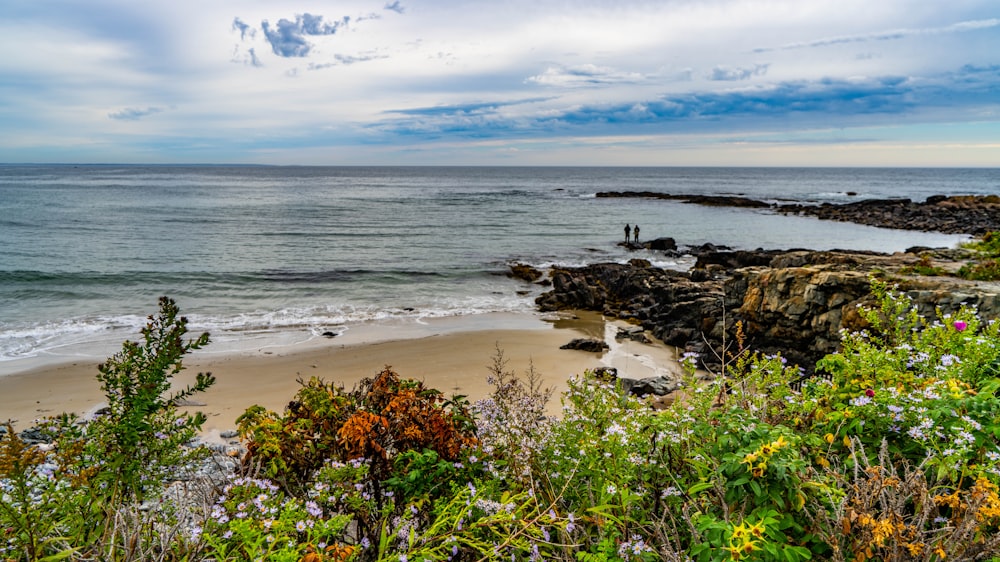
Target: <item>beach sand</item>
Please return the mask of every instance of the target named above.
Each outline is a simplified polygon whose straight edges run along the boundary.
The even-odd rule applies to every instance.
[[[553,415],[560,411],[559,396],[571,376],[600,366],[618,367],[620,375],[632,378],[680,374],[675,349],[664,345],[615,340],[614,335],[621,322],[608,322],[594,313],[578,313],[548,322],[533,320],[513,324],[515,328],[491,328],[487,318],[431,322],[417,326],[373,326],[344,338],[322,339],[299,345],[238,352],[206,353],[207,348],[194,352],[184,360],[185,370],[174,379],[178,385],[190,384],[197,372],[211,372],[218,381],[208,391],[194,396],[189,410],[202,410],[209,418],[202,431],[207,440],[217,440],[220,432],[235,429],[235,419],[254,403],[280,413],[300,387],[298,380],[315,376],[349,387],[389,366],[404,378],[414,378],[449,395],[463,394],[473,401],[486,397],[491,389],[486,379],[498,347],[508,361],[506,370],[522,374],[531,366],[542,375],[544,384],[557,390],[548,408]],[[0,378],[0,418],[13,420],[17,431],[31,426],[35,420],[67,411],[88,416],[103,404],[103,396],[96,378],[98,361],[80,361],[40,367]],[[580,337],[604,339],[612,348],[601,354],[558,348],[571,340]]]

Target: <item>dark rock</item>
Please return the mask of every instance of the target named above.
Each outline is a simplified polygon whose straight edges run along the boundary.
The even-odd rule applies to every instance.
[[[637,380],[631,379],[620,378],[623,390],[635,396],[664,396],[678,390],[680,386],[678,382],[667,377],[660,376],[656,377],[650,377]]]
[[[645,191],[633,192],[598,192],[597,197],[625,197],[675,200],[702,205],[770,209],[776,213],[811,216],[826,220],[833,220],[889,228],[938,232],[979,236],[991,231],[1000,231],[1000,195],[966,195],[950,196],[938,195],[929,197],[922,203],[903,198],[895,199],[867,199],[841,204],[831,204],[809,205],[796,203],[774,204],[738,196],[678,195]],[[856,192],[847,194],[856,197]]]
[[[748,251],[741,250],[735,251],[714,251],[704,252],[697,255],[697,259],[694,269],[703,269],[711,265],[720,265],[727,269],[732,269],[755,266],[765,266],[770,264],[771,260],[783,252],[775,250],[767,251],[758,248],[758,250]]]
[[[227,430],[229,431],[224,431],[220,433],[220,438],[225,439],[233,439],[238,437],[238,432],[234,430]]]
[[[561,349],[576,350],[599,353],[608,349],[609,347],[604,341],[592,339],[577,338],[559,348]]]
[[[532,266],[519,263],[510,265],[510,271],[508,274],[509,277],[520,279],[529,282],[535,282],[543,276],[543,272]]]
[[[651,343],[644,330],[641,326],[634,326],[626,329],[620,328],[616,333],[615,338],[618,342],[627,339],[631,341],[648,344]]]
[[[322,336],[329,338],[332,338],[338,336],[336,335],[339,335],[332,331],[326,331],[322,333]]]
[[[594,368],[591,372],[594,377],[602,382],[609,383],[616,381],[618,378],[618,372],[616,368],[612,367],[602,367]]]
[[[822,219],[899,229],[929,231],[980,236],[988,232],[1000,230],[1000,196],[993,195],[983,196],[951,196],[938,195],[929,197],[921,203],[905,199],[870,199],[838,205],[827,204],[816,206],[794,204],[777,206],[775,210],[780,213],[813,216]]]
[[[971,282],[949,277],[915,278],[894,273],[917,262],[920,258],[913,254],[884,255],[872,252],[814,251],[799,250],[784,252],[758,250],[753,252],[714,253],[705,268],[684,272],[625,264],[601,263],[579,268],[563,268],[552,270],[553,289],[535,299],[541,310],[585,309],[632,321],[662,342],[701,354],[702,367],[717,370],[717,357],[724,356],[723,341],[732,342],[736,321],[741,323],[748,348],[765,353],[781,353],[786,359],[810,370],[819,358],[839,348],[841,330],[858,330],[866,327],[857,310],[860,305],[871,304],[869,276],[876,272],[887,277],[912,299],[922,315],[933,319],[938,308],[945,314],[956,311],[963,303],[977,307],[981,319],[1000,318],[1000,289],[996,284]]]
[[[52,442],[52,438],[43,432],[38,428],[30,428],[22,431],[18,434],[19,439],[26,444],[31,445],[44,444],[48,444]]]
[[[675,239],[668,237],[662,237],[644,243],[645,247],[650,250],[661,251],[672,251],[677,250],[677,245]]]
[[[599,198],[647,198],[669,200],[673,200],[710,206],[726,206],[756,208],[769,207],[769,203],[738,196],[721,196],[690,194],[681,194],[675,195],[657,192],[643,191],[639,192],[600,192],[595,195]]]

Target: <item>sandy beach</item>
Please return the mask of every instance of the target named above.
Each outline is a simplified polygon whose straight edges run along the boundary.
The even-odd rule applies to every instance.
[[[507,369],[522,374],[531,366],[542,375],[545,384],[557,390],[548,410],[555,415],[561,409],[558,397],[570,376],[601,366],[615,366],[623,377],[637,378],[680,373],[673,347],[614,339],[617,328],[627,324],[607,321],[595,313],[576,313],[545,322],[534,318],[497,321],[489,316],[433,320],[417,325],[369,326],[340,337],[291,346],[211,353],[208,346],[185,359],[185,370],[175,380],[180,385],[187,384],[199,372],[211,372],[218,380],[210,390],[193,398],[208,418],[203,434],[210,440],[235,426],[235,419],[254,403],[280,412],[299,388],[298,380],[315,376],[350,387],[388,365],[403,377],[417,379],[447,394],[466,394],[472,401],[488,396],[487,371],[499,346],[508,362]],[[36,419],[68,411],[87,416],[102,405],[103,397],[96,379],[98,361],[81,361],[43,366],[0,378],[0,418],[11,419],[18,430],[30,427]],[[612,348],[601,354],[558,348],[571,340],[580,337],[604,339]]]

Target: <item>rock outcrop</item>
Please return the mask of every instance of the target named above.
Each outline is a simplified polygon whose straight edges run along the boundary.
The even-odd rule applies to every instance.
[[[921,258],[915,254],[885,254],[837,251],[819,252],[802,250],[783,252],[709,252],[700,256],[694,269],[688,272],[659,269],[640,259],[627,264],[601,263],[579,268],[554,268],[551,275],[553,289],[535,300],[541,310],[586,309],[634,322],[665,343],[699,353],[706,366],[715,367],[726,345],[732,345],[736,322],[741,322],[748,347],[767,353],[779,353],[810,371],[816,360],[838,348],[841,329],[856,330],[865,327],[857,306],[871,302],[869,276],[874,272],[892,279],[915,303],[923,315],[933,317],[937,308],[946,313],[957,309],[963,304],[976,305],[982,318],[1000,318],[1000,283],[966,281],[947,277],[910,277],[897,274],[902,268],[913,265]]]
[[[948,196],[940,195],[929,197],[923,202],[915,202],[909,199],[869,199],[843,204],[826,203],[818,205],[794,204],[774,204],[738,196],[686,195],[642,191],[638,192],[600,192],[596,197],[629,197],[674,200],[701,205],[769,209],[777,213],[812,216],[822,219],[907,230],[933,231],[945,233],[981,236],[988,232],[1000,230],[1000,195],[981,196],[969,195]]]

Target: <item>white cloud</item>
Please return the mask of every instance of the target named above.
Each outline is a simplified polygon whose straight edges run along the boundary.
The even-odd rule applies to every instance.
[[[674,0],[668,1],[588,0],[567,4],[519,0],[504,2],[350,0],[333,4],[313,0],[277,4],[269,0],[222,0],[207,4],[184,0],[137,5],[120,0],[95,0],[86,4],[57,0],[52,2],[0,4],[0,49],[17,55],[0,58],[0,128],[7,138],[31,138],[34,146],[60,147],[67,138],[101,138],[108,160],[131,146],[114,135],[141,134],[147,146],[171,146],[208,138],[207,146],[247,146],[248,157],[279,154],[282,138],[302,154],[322,154],[329,145],[352,155],[379,144],[378,157],[432,142],[413,133],[434,130],[441,141],[489,140],[493,135],[521,158],[564,135],[647,139],[652,125],[669,118],[671,133],[699,139],[708,123],[719,130],[752,133],[785,103],[798,105],[781,120],[790,133],[841,110],[844,125],[888,115],[901,124],[994,117],[996,104],[985,103],[996,73],[963,71],[998,64],[1000,20],[991,1],[961,0],[914,9],[912,2],[855,0]],[[752,99],[747,92],[774,92],[772,99]]]

